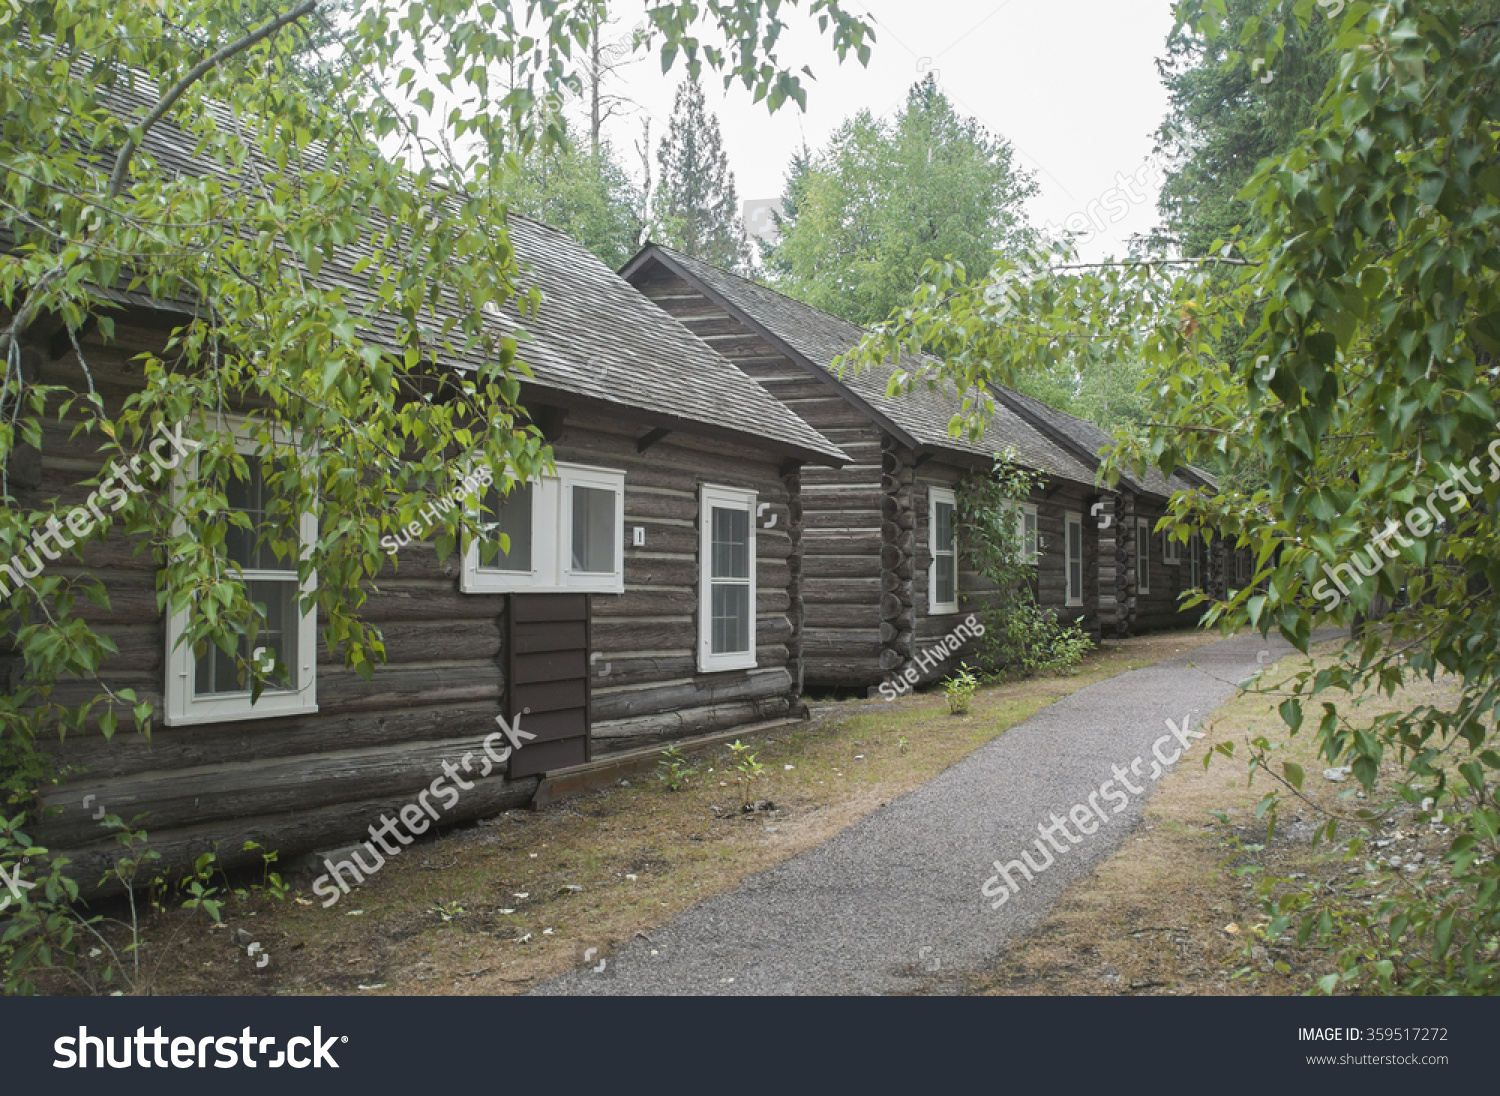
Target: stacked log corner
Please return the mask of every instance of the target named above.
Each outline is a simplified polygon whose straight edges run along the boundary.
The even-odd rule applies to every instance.
[[[808,710],[801,700],[804,689],[804,658],[803,653],[805,618],[803,598],[803,559],[802,530],[804,517],[801,490],[801,473],[799,465],[784,472],[782,477],[788,500],[789,523],[788,532],[791,548],[787,563],[787,617],[790,628],[787,668],[790,679],[788,695],[788,715],[803,716]]]
[[[1136,501],[1133,495],[1127,492],[1117,496],[1117,524],[1119,531],[1115,556],[1117,563],[1116,592],[1118,607],[1115,635],[1123,639],[1134,634],[1139,612],[1136,563],[1137,549],[1137,538],[1135,530],[1136,512]]]
[[[1099,497],[1096,555],[1098,571],[1098,627],[1095,637],[1096,641],[1106,636],[1119,636],[1123,634],[1123,617],[1121,592],[1119,586],[1121,567],[1119,556],[1119,544],[1122,539],[1122,498],[1117,492],[1103,492]]]
[[[914,454],[887,436],[882,445],[881,505],[882,511],[881,535],[880,668],[888,680],[904,672],[915,657],[915,617],[912,580],[915,566],[915,510],[913,504]]]

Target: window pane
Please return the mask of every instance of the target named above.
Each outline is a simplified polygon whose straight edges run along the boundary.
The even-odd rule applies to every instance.
[[[292,544],[298,543],[297,531],[267,519],[267,507],[273,497],[266,487],[266,477],[273,467],[252,455],[247,455],[247,477],[243,479],[230,478],[223,488],[228,506],[247,514],[253,527],[247,530],[231,524],[226,528],[225,547],[227,558],[246,570],[291,570],[295,568],[295,558],[289,553],[279,560],[268,541],[278,535]]]
[[[268,676],[266,690],[287,690],[293,688],[290,675],[296,675],[298,656],[298,586],[295,581],[251,580],[246,583],[248,599],[264,608],[266,617],[255,644],[261,652],[261,661],[268,665],[280,662],[286,669],[287,675]],[[195,661],[195,695],[201,697],[249,692],[248,680],[240,681],[237,659],[250,660],[252,653],[247,636],[240,636],[236,659],[215,646]]]
[[[954,508],[952,504],[945,501],[937,501],[934,507],[935,539],[936,552],[951,552],[955,551],[953,515]]]
[[[1082,526],[1080,521],[1068,520],[1066,527],[1067,596],[1069,600],[1081,599],[1083,577],[1082,554]]]
[[[572,568],[573,572],[612,574],[615,570],[615,494],[613,490],[574,485],[572,489]]]
[[[713,654],[744,653],[750,650],[750,593],[748,585],[724,583],[713,583],[711,594],[711,650]]]
[[[956,602],[956,569],[954,556],[950,554],[936,557],[936,602],[944,604],[951,604]]]
[[[1037,553],[1037,515],[1033,512],[1026,512],[1024,518],[1023,553],[1026,559],[1034,559]]]
[[[713,507],[712,512],[712,527],[711,578],[749,579],[750,575],[749,543],[750,535],[750,515],[746,509]]]
[[[482,552],[480,558],[480,569],[515,572],[532,572],[533,503],[533,484],[512,486],[510,493],[502,498],[495,488],[487,493],[485,504],[496,524],[496,541],[500,533],[510,537],[510,549],[508,553],[500,551],[491,562],[486,562]]]

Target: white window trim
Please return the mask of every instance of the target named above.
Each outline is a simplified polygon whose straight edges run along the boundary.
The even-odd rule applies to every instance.
[[[956,495],[952,489],[934,486],[928,489],[929,510],[928,521],[930,563],[928,577],[929,615],[956,614],[959,610],[958,555],[958,536]],[[954,521],[953,555],[954,561],[954,600],[950,602],[938,602],[937,595],[938,556],[936,538],[936,508],[939,503],[945,503],[953,507]]]
[[[194,697],[195,663],[191,645],[177,643],[189,626],[191,607],[169,616],[167,630],[167,673],[164,721],[167,726],[187,726],[311,714],[318,712],[316,695],[317,611],[316,606],[301,616],[298,627],[298,664],[295,668],[296,688],[283,691],[265,690],[253,705],[250,691],[201,699]],[[253,424],[242,416],[224,416],[222,421],[234,432],[236,452],[253,455],[257,442],[248,434]],[[305,560],[318,536],[317,514],[301,514],[299,531]],[[196,459],[179,469],[172,490],[180,511],[182,496],[190,477],[196,477]],[[299,589],[299,602],[317,591],[316,574],[310,574]],[[288,436],[278,429],[272,430],[277,444],[288,444]],[[180,516],[174,523],[174,533],[186,532],[186,523]],[[242,573],[245,581],[263,576],[263,572],[249,571]],[[290,444],[299,444],[300,439],[292,434]]]
[[[1151,541],[1149,518],[1136,518],[1136,563],[1137,595],[1150,595],[1150,570],[1149,549]]]
[[[1072,590],[1072,566],[1071,539],[1069,535],[1070,528],[1076,525],[1079,530],[1079,547],[1080,553],[1077,561],[1079,565],[1081,586],[1086,584],[1083,563],[1083,517],[1081,512],[1065,511],[1064,548],[1065,607],[1081,607],[1084,603],[1083,589]]]
[[[1010,501],[1005,504],[1011,509],[1016,522],[1020,548],[1019,563],[1034,565],[1039,565],[1041,556],[1038,511],[1037,504]],[[1032,539],[1028,547],[1025,529],[1025,520],[1029,516],[1033,530]]]
[[[542,476],[532,481],[532,570],[528,572],[499,570],[491,565],[482,567],[479,540],[472,541],[465,552],[460,581],[461,592],[473,594],[506,593],[516,591],[578,591],[620,594],[624,592],[624,471],[585,465],[556,463],[556,476]],[[610,573],[573,573],[570,565],[572,522],[571,490],[575,486],[599,488],[615,493],[614,571]]]
[[[758,494],[752,490],[703,485],[700,492],[699,641],[698,667],[700,672],[712,672],[753,669],[758,665],[757,639],[757,580],[758,560],[756,523]],[[712,509],[742,509],[748,514],[749,594],[749,651],[715,654],[712,650],[712,513]]]
[[[1182,560],[1181,552],[1182,542],[1172,536],[1172,532],[1169,528],[1162,531],[1162,539],[1163,563],[1167,566],[1177,566],[1181,564]]]
[[[505,570],[489,565],[482,565],[479,539],[472,540],[466,550],[460,578],[460,588],[462,593],[497,593],[535,589],[539,584],[538,560],[555,560],[557,556],[556,519],[544,523],[538,519],[543,508],[542,495],[544,490],[541,481],[533,481],[532,502],[532,536],[531,555],[533,567],[530,571]],[[507,474],[506,483],[516,483],[516,478]],[[556,498],[551,496],[547,502],[555,506]],[[482,520],[493,519],[494,515],[482,515]],[[500,562],[498,551],[492,562]],[[556,477],[546,477],[555,482]]]
[[[574,465],[557,465],[562,488],[559,498],[560,529],[555,557],[561,569],[560,585],[569,590],[620,594],[624,592],[624,494],[625,472]],[[615,496],[612,558],[615,564],[612,572],[573,572],[571,567],[572,517],[571,493],[575,486],[613,491]]]

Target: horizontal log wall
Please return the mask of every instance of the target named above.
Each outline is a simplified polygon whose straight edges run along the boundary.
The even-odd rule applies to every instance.
[[[1079,484],[1053,482],[1040,485],[1029,500],[1037,506],[1038,559],[1032,573],[1033,591],[1041,608],[1053,611],[1063,622],[1076,622],[1097,641],[1100,625],[1099,546],[1098,521],[1091,512],[1095,493]],[[930,487],[935,486],[954,488],[964,477],[980,474],[969,467],[933,460],[923,463],[916,475],[917,490],[913,492],[914,543],[915,547],[912,599],[915,612],[917,657],[945,640],[972,612],[988,627],[998,626],[997,601],[992,583],[975,569],[975,559],[963,549],[969,531],[960,523],[959,613],[932,615],[929,598],[932,558],[930,550]],[[1067,606],[1065,521],[1069,511],[1083,516],[1083,606]],[[976,651],[976,644],[968,640],[959,651],[933,666],[932,658],[921,659],[917,667],[922,681],[933,681],[948,676]]]
[[[893,678],[915,667],[920,681],[929,682],[949,677],[966,661],[972,661],[977,646],[972,639],[965,639],[961,649],[947,657],[932,654],[933,648],[952,637],[958,638],[956,630],[972,613],[979,622],[991,621],[997,604],[992,583],[975,569],[974,559],[963,547],[969,533],[961,522],[957,526],[958,552],[958,612],[933,614],[930,601],[933,566],[931,547],[931,487],[958,489],[961,480],[976,473],[969,465],[961,465],[935,458],[926,460],[915,470],[909,515],[899,523],[911,522],[912,574],[910,593],[914,631],[912,660],[896,669]]]
[[[1081,485],[1065,483],[1039,489],[1031,500],[1037,505],[1038,533],[1043,542],[1036,569],[1038,603],[1042,608],[1055,611],[1061,621],[1078,623],[1084,631],[1097,638],[1100,626],[1100,606],[1099,529],[1102,519],[1091,512],[1097,495]],[[1082,521],[1083,575],[1082,606],[1068,606],[1066,592],[1066,519],[1070,512],[1079,515]]]
[[[1134,555],[1129,580],[1135,593],[1135,610],[1132,630],[1137,633],[1194,627],[1208,607],[1204,604],[1188,610],[1180,598],[1190,587],[1189,545],[1181,545],[1181,563],[1168,565],[1164,558],[1163,535],[1155,527],[1166,512],[1166,505],[1157,498],[1147,496],[1135,498],[1134,514],[1148,523],[1150,552],[1149,593],[1142,594],[1135,587]],[[1222,539],[1215,541],[1201,557],[1200,581],[1205,589],[1222,592],[1222,564],[1211,565],[1211,557],[1222,552]]]
[[[440,559],[429,541],[402,548],[362,608],[362,619],[382,632],[388,658],[368,682],[343,666],[341,651],[318,650],[317,714],[182,727],[157,726],[150,739],[123,732],[106,742],[94,726],[50,746],[66,780],[45,799],[61,812],[29,831],[38,842],[75,859],[79,882],[91,887],[107,865],[115,843],[101,840],[91,814],[100,806],[127,819],[139,814],[166,866],[182,865],[218,841],[221,857],[232,863],[247,838],[288,856],[308,848],[358,839],[378,814],[407,803],[493,731],[505,691],[502,651],[507,597],[459,592],[460,559]],[[798,710],[800,549],[793,535],[801,481],[776,454],[673,433],[641,453],[637,444],[650,425],[570,415],[554,448],[556,460],[625,470],[625,593],[593,596],[595,754],[778,717]],[[704,483],[754,490],[768,509],[757,517],[756,669],[704,674],[697,672],[700,489]],[[82,600],[72,609],[120,647],[100,668],[101,679],[163,707],[166,629],[156,592],[157,556],[148,543],[116,526],[81,552],[49,564],[45,575],[106,583],[109,609]],[[39,453],[17,455],[22,507],[65,509],[86,500],[103,463],[92,438],[64,423],[48,422]],[[90,337],[83,346],[97,390],[115,406],[144,382],[132,354],[160,343],[161,336],[120,323],[111,345]],[[525,803],[537,781],[492,776],[478,782],[442,820],[455,822]],[[43,383],[83,384],[73,353],[59,360],[36,348],[27,352]],[[55,695],[64,704],[97,695],[92,683],[62,683]],[[13,679],[19,658],[0,640],[0,685]],[[645,545],[634,547],[630,529],[645,528]]]
[[[817,375],[789,358],[688,283],[659,268],[636,281],[637,287],[735,364],[794,412],[850,455],[853,463],[839,470],[804,467],[800,479],[803,525],[800,539],[804,646],[800,669],[806,688],[871,686],[882,680],[883,622],[880,605],[883,504],[883,432],[843,395],[830,376]]]

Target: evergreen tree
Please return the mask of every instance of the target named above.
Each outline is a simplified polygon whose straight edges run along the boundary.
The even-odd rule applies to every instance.
[[[1305,26],[1290,20],[1281,51],[1272,66],[1255,57],[1239,57],[1240,63],[1229,64],[1237,39],[1207,38],[1197,28],[1203,0],[1192,0],[1183,7],[1188,17],[1173,30],[1158,69],[1170,94],[1170,110],[1157,135],[1158,145],[1174,165],[1158,199],[1167,239],[1158,241],[1191,258],[1205,255],[1216,241],[1235,237],[1242,226],[1254,231],[1251,210],[1238,196],[1263,159],[1288,153],[1315,116],[1316,105],[1333,72],[1335,58],[1323,50],[1337,29],[1337,20],[1314,18]],[[1250,19],[1263,16],[1263,0],[1229,0],[1222,19],[1238,33]]]
[[[510,210],[537,218],[580,241],[611,268],[618,269],[636,251],[640,233],[640,194],[607,141],[601,142],[597,155],[587,146],[571,140],[571,131],[564,130],[570,139],[558,146],[537,150],[527,159],[524,172],[507,179],[506,196]]]
[[[696,81],[686,80],[679,86],[667,135],[657,153],[660,175],[654,200],[654,236],[660,243],[737,273],[749,274],[751,266],[749,243],[743,227],[734,179],[724,152],[718,118],[708,111],[702,88]]]
[[[863,111],[846,121],[808,165],[793,164],[784,201],[790,219],[768,265],[784,291],[861,324],[885,320],[895,307],[908,301],[926,261],[953,257],[976,275],[990,269],[995,251],[1009,248],[1023,231],[1021,205],[1036,189],[1033,179],[1014,165],[1010,143],[987,132],[977,120],[958,114],[931,75],[911,87],[906,104],[892,123]]]
[[[757,247],[761,261],[768,270],[772,279],[785,280],[792,272],[789,260],[777,249],[789,225],[797,219],[805,191],[812,173],[814,155],[805,143],[793,155],[784,175],[784,182],[780,213],[774,214],[777,230],[777,239],[773,242],[763,239],[757,239]]]

